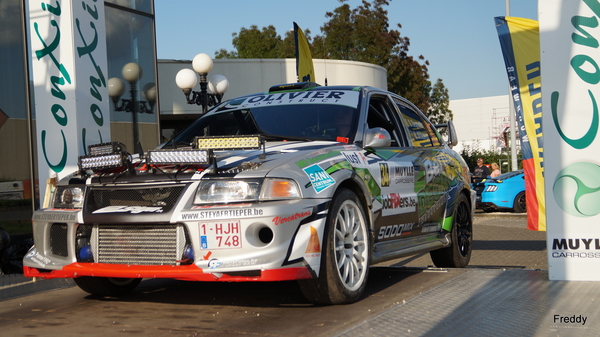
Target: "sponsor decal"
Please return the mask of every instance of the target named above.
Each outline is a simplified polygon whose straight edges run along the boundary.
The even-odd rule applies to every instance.
[[[254,208],[240,208],[238,209],[229,209],[204,211],[200,212],[188,213],[181,213],[179,219],[182,220],[200,220],[211,219],[234,218],[239,218],[255,216],[259,216],[263,215],[263,210]]]
[[[341,153],[350,164],[354,167],[368,168],[368,164],[367,159],[363,153],[362,152],[354,151],[342,151]]]
[[[293,92],[280,93],[257,95],[246,98],[241,102],[238,99],[227,105],[230,108],[261,107],[277,105],[304,104],[327,104],[344,105],[356,108],[358,103],[359,93],[352,91],[320,90],[313,90],[309,91]]]
[[[316,193],[319,193],[335,184],[335,180],[317,164],[313,165],[303,169],[309,178]]]
[[[211,259],[208,264],[209,269],[214,269],[219,267],[223,264],[217,259]]]
[[[136,206],[106,206],[108,207],[101,208],[91,213],[94,214],[109,213],[118,213],[129,212],[133,214],[146,213],[163,213],[163,207]]]
[[[296,164],[299,168],[304,168],[311,165],[322,161],[339,155],[341,151],[330,151],[312,158],[309,158],[298,161]]]
[[[552,258],[558,259],[567,258],[579,258],[583,259],[600,258],[600,238],[594,238],[581,239],[577,238],[554,238],[552,242]]]
[[[442,173],[442,168],[439,162],[434,160],[429,160],[427,159],[423,161],[423,164],[425,168],[426,174],[426,182],[430,182],[433,180]]]
[[[445,203],[448,199],[449,198],[445,196],[447,195],[444,195],[441,197],[429,208],[419,217],[419,222],[423,223],[424,222],[432,216],[434,212],[438,211]]]
[[[414,224],[410,223],[408,224],[400,224],[385,226],[381,227],[378,235],[378,239],[382,239],[391,238],[411,234],[412,229]]]
[[[395,193],[391,193],[383,196],[381,198],[382,207],[384,211],[384,215],[394,214],[398,214],[410,212],[416,210],[417,203],[417,199],[413,196],[406,196],[404,197],[399,194]]]
[[[414,167],[411,165],[402,166],[398,166],[394,165],[392,171],[391,171],[394,183],[397,184],[414,184],[415,178]]]
[[[600,205],[598,201],[600,197],[600,168],[597,164],[586,162],[577,162],[566,167],[561,170],[556,177],[553,186],[553,194],[556,201],[560,208],[568,214],[578,217],[589,217],[594,216],[600,213]]]
[[[209,261],[208,265],[209,269],[239,267],[252,266],[256,265],[258,261],[257,259],[244,259],[228,261],[220,261],[217,259],[213,259]]]
[[[301,219],[311,215],[311,210],[300,213],[295,213],[294,215],[286,217],[280,217],[278,216],[272,219],[272,222],[276,225],[282,224],[288,222]]]
[[[389,167],[387,163],[380,163],[379,165],[380,169],[381,181],[381,187],[388,187],[390,184],[390,174]]]
[[[29,251],[24,257],[29,259],[43,268],[47,265],[51,263],[50,259],[38,253],[35,247],[32,247]]]
[[[423,227],[421,231],[423,233],[436,232],[440,231],[441,227],[439,224],[435,224],[437,225],[428,225]]]
[[[35,213],[33,216],[33,220],[42,221],[76,221],[77,217],[77,213],[50,213],[52,214],[44,213]]]
[[[305,252],[305,256],[310,257],[317,257],[321,254],[320,242],[318,234],[317,229],[311,226],[310,227],[310,238]]]

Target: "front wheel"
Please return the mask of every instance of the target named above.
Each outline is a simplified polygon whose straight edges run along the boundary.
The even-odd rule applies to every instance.
[[[452,223],[451,238],[451,245],[445,248],[432,251],[430,253],[431,258],[436,267],[443,268],[465,268],[468,264],[470,260],[472,249],[472,230],[473,228],[470,204],[464,194],[460,194],[455,207]]]
[[[104,296],[122,296],[131,291],[138,286],[142,279],[140,278],[120,278],[98,277],[89,277],[79,277],[74,279],[75,283],[83,290],[93,295]]]
[[[342,304],[356,302],[365,290],[367,280],[370,256],[367,223],[363,207],[357,196],[351,190],[341,189],[334,197],[326,222],[324,247],[319,276],[314,279],[300,280],[299,285],[305,297],[312,303],[325,304]]]

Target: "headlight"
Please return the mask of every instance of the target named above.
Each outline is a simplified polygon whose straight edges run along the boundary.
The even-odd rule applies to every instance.
[[[267,178],[268,179],[228,180],[222,180],[218,179],[202,181],[196,193],[194,201],[195,204],[247,202],[251,201],[268,200],[295,199],[302,196],[296,183],[292,180]]]
[[[54,208],[82,208],[83,206],[85,191],[85,186],[59,186],[55,192],[54,203]]]

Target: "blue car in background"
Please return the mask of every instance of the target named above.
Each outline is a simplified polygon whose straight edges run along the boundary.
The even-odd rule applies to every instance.
[[[472,185],[477,194],[476,201],[476,208],[484,210],[486,212],[505,210],[513,211],[519,213],[526,212],[526,206],[525,187],[524,174],[523,170],[518,170],[503,174],[494,178],[488,178]]]

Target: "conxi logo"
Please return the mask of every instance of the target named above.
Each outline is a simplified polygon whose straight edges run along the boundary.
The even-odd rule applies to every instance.
[[[553,187],[553,194],[557,203],[563,211],[571,215],[579,217],[588,217],[596,215],[600,213],[600,166],[596,164],[587,162],[579,162],[570,165],[562,169],[556,177]]]

